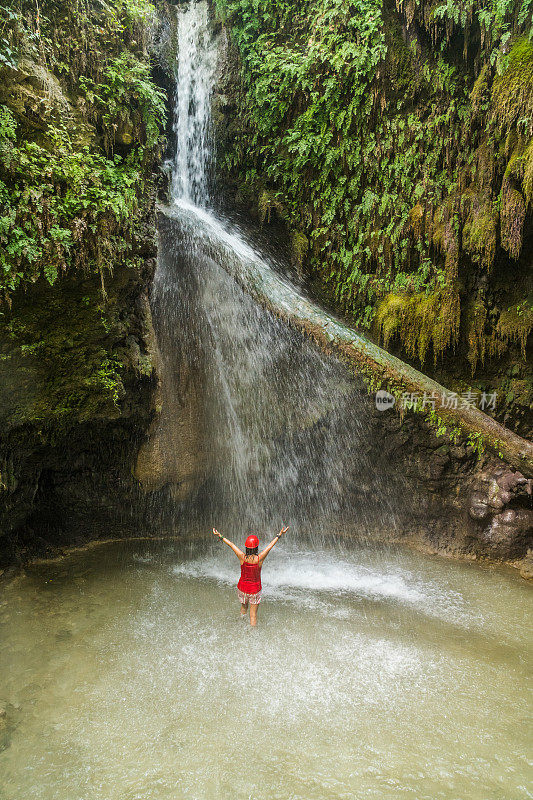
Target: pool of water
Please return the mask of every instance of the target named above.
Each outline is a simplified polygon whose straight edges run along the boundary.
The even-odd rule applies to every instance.
[[[256,630],[240,618],[235,586],[239,563],[228,549],[139,542],[103,545],[69,555],[60,561],[33,566],[0,590],[0,731],[0,799],[5,800],[341,800],[364,798],[430,800],[517,800],[531,797],[531,604],[531,588],[512,573],[471,564],[460,564],[396,549],[362,547],[310,549],[287,541],[273,551],[263,570],[264,594]]]

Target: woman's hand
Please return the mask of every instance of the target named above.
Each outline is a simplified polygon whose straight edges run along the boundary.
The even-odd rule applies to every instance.
[[[223,539],[224,538],[222,534],[220,534],[218,530],[214,528],[213,529],[213,534],[221,539]]]
[[[280,537],[284,535],[287,531],[289,528],[289,526],[286,526],[282,528],[278,535],[278,537]]]

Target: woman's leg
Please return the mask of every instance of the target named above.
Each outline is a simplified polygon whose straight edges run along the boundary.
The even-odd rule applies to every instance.
[[[257,625],[257,618],[258,604],[250,604],[250,623],[253,627]]]
[[[248,602],[244,603],[241,603],[241,612],[240,610],[241,616],[245,616],[247,612],[248,608]]]

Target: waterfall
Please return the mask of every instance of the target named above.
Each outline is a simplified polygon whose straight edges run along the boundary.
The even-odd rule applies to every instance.
[[[209,188],[211,94],[217,54],[210,30],[207,3],[202,1],[178,7],[178,50],[174,126],[176,146],[171,183],[171,204],[160,217],[159,261],[151,300],[163,364],[167,405],[186,373],[191,393],[198,397],[199,423],[204,474],[203,489],[195,504],[203,523],[237,528],[240,533],[253,529],[276,528],[283,520],[299,530],[321,530],[348,516],[361,531],[392,525],[390,492],[375,463],[369,462],[365,402],[352,377],[341,363],[317,351],[309,342],[258,306],[220,266],[229,258],[258,266],[265,274],[284,267],[270,262],[237,227],[210,207]],[[166,412],[167,449],[171,449],[176,424]]]
[[[211,93],[216,55],[214,43],[209,31],[207,2],[201,0],[178,10],[178,31],[177,42],[178,54],[176,76],[176,97],[174,117],[174,132],[176,139],[176,150],[172,173],[171,196],[174,201],[182,200],[205,206],[208,200],[208,169],[210,158],[210,113]]]

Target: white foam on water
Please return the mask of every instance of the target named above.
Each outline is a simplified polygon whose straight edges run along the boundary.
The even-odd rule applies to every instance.
[[[425,596],[418,588],[409,585],[401,575],[374,573],[368,568],[361,567],[345,562],[329,562],[310,557],[305,559],[301,558],[290,558],[268,571],[267,585],[269,594],[280,594],[278,590],[295,589],[307,592],[323,592],[341,595],[355,594],[394,598],[408,602],[421,602]],[[212,579],[224,584],[236,584],[236,570],[214,558],[209,557],[173,566],[173,574],[194,578],[205,578]]]
[[[243,260],[247,260],[261,263],[266,269],[270,269],[259,253],[250,243],[246,241],[242,233],[235,225],[231,225],[226,221],[217,217],[212,210],[197,206],[188,199],[180,198],[174,198],[173,203],[176,208],[186,212],[193,221],[201,222],[204,227],[195,226],[194,232],[197,237],[212,235],[217,240],[227,246],[229,253],[236,255]]]
[[[345,618],[350,614],[342,602],[367,599],[391,602],[415,607],[424,614],[468,626],[483,621],[479,609],[473,610],[459,592],[421,578],[391,561],[377,565],[360,563],[331,551],[298,552],[290,551],[271,555],[262,570],[263,597],[297,602],[311,609],[319,609],[340,619]],[[215,554],[177,564],[172,567],[172,573],[178,577],[213,581],[224,586],[235,586],[238,580],[239,568],[238,561],[232,562]]]

